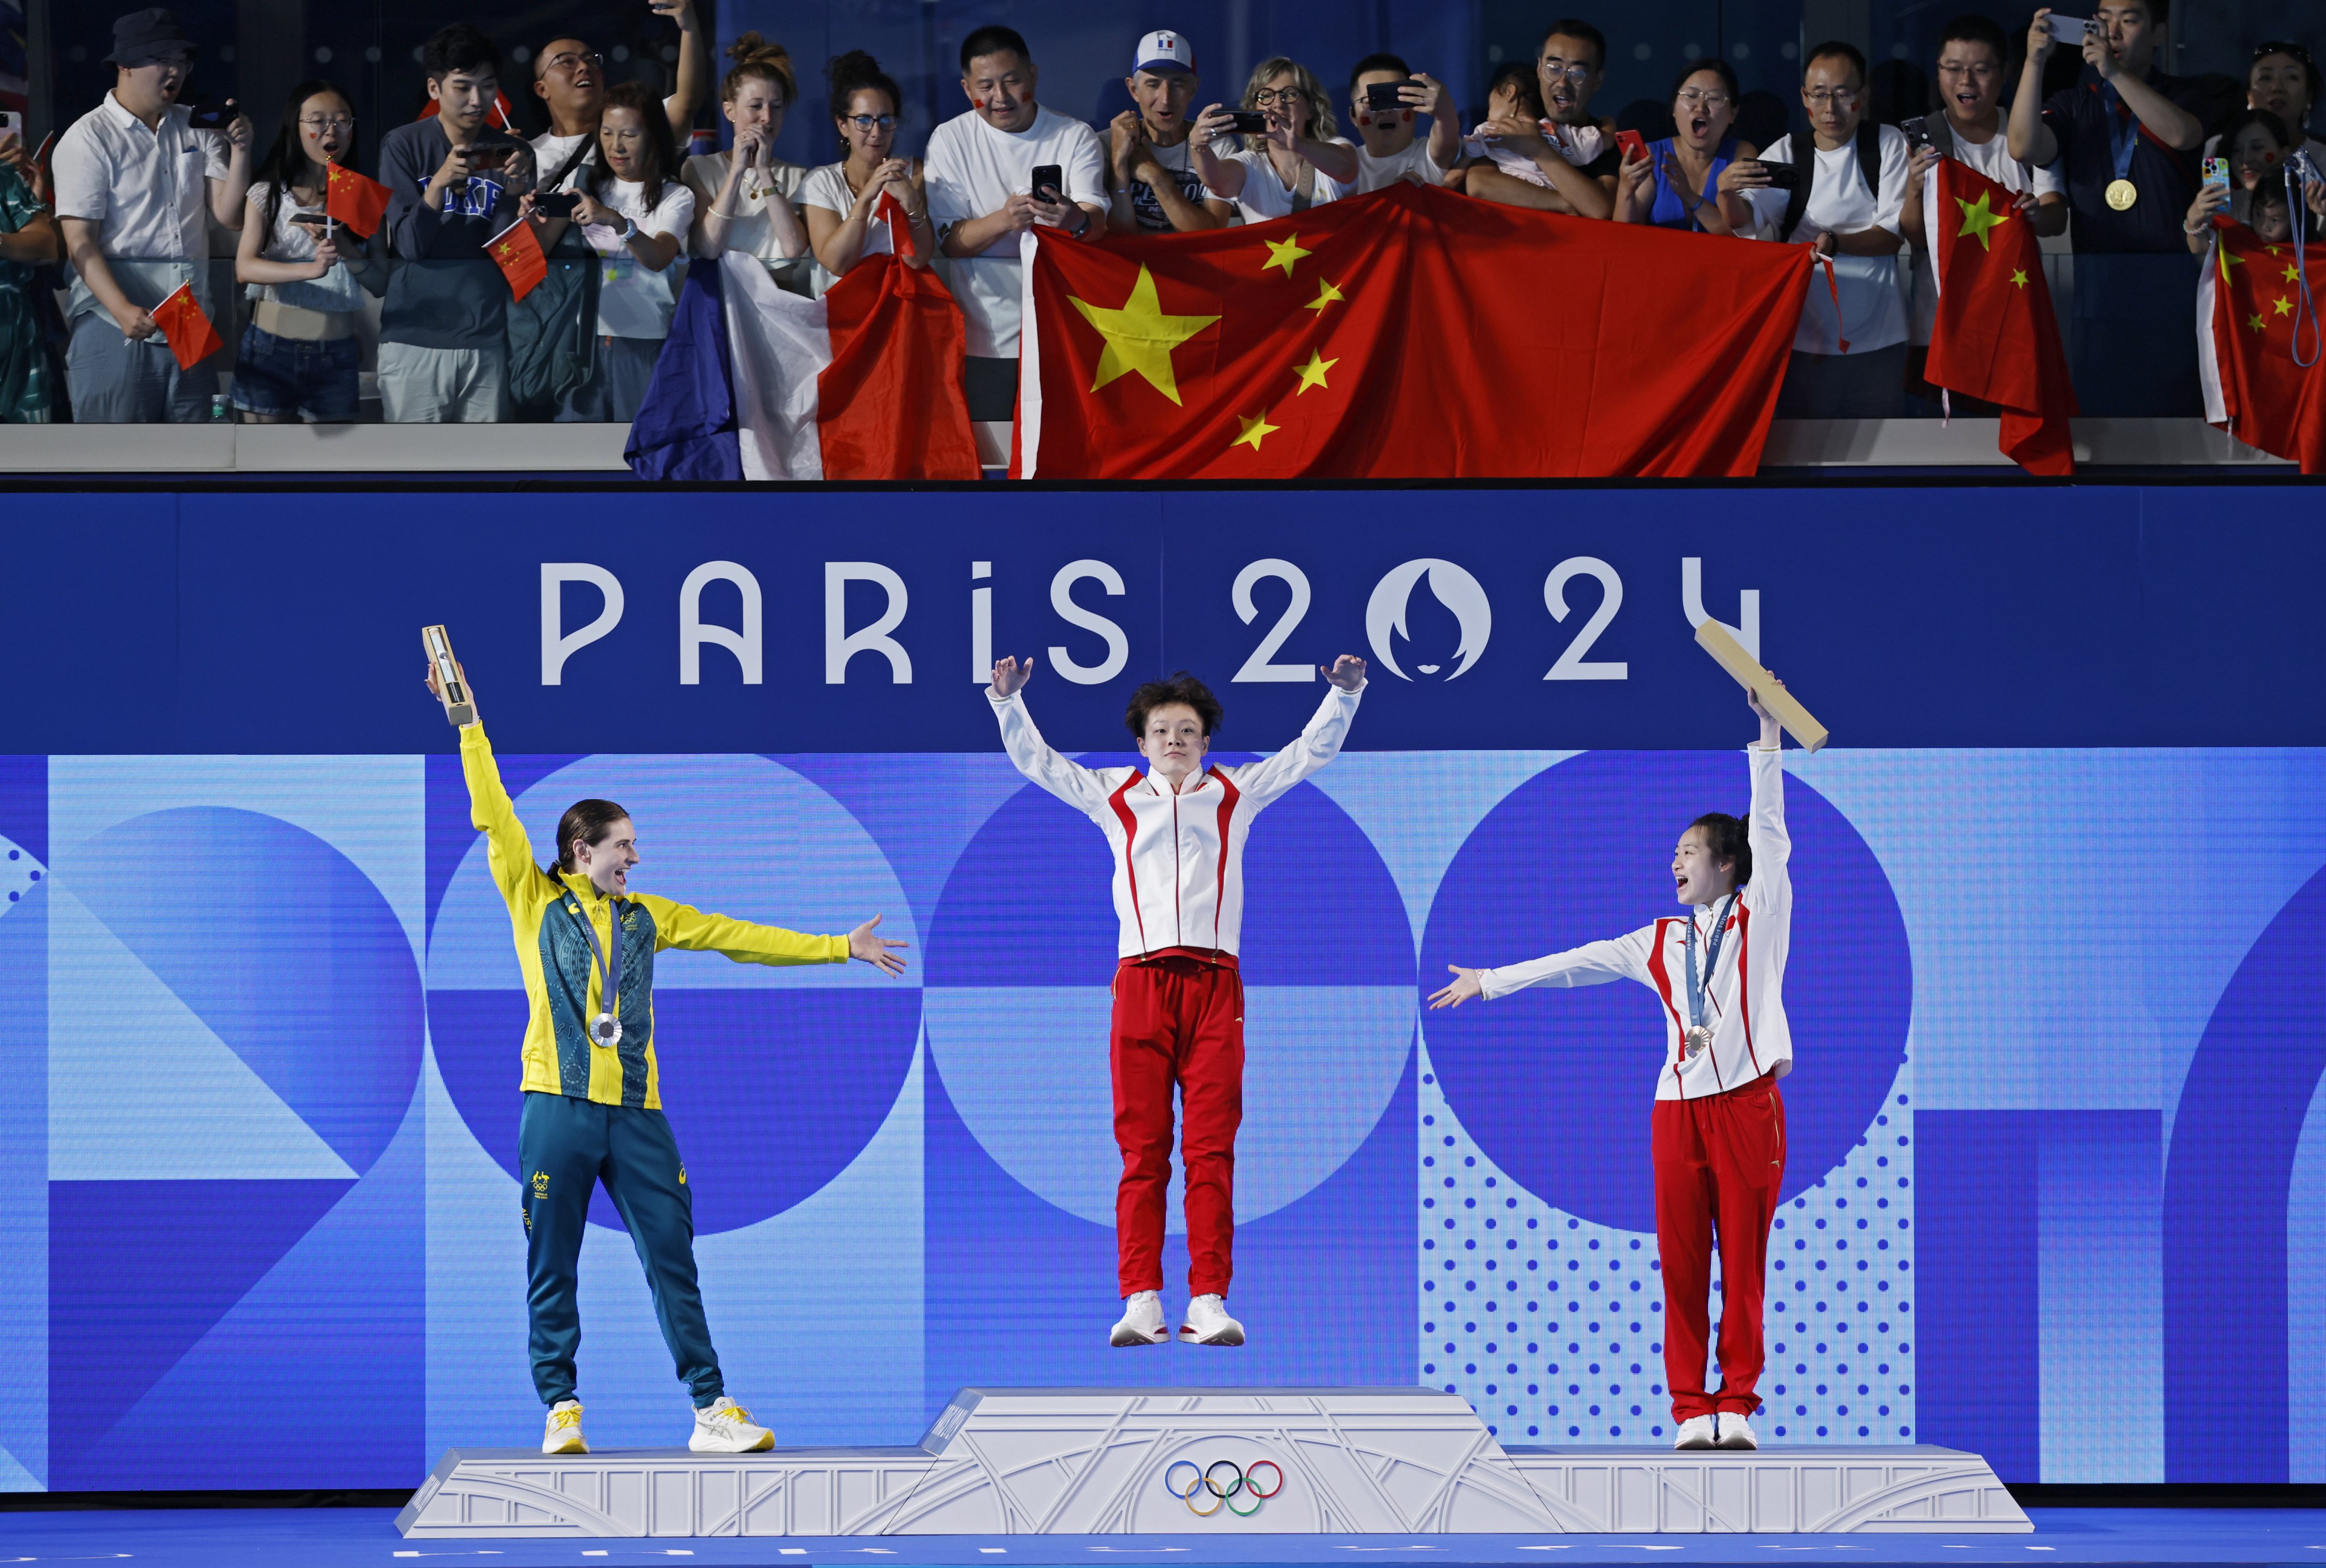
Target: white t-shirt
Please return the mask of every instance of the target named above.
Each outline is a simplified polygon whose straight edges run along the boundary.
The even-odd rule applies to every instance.
[[[188,107],[173,105],[153,131],[124,109],[109,90],[99,106],[77,120],[58,141],[51,159],[52,209],[60,218],[77,218],[99,223],[98,248],[107,257],[198,262],[208,257],[209,181],[229,175],[228,147],[223,132],[191,130]]]
[[[577,188],[582,172],[597,160],[594,150],[575,164],[573,173],[561,184],[552,184],[554,178],[579,147],[596,139],[594,134],[585,133],[568,135],[545,133],[532,139],[535,162],[535,176],[543,190]]]
[[[601,335],[657,340],[667,336],[683,269],[684,246],[671,265],[657,273],[638,263],[611,226],[584,225],[581,232],[602,259],[597,329]],[[665,181],[659,200],[650,211],[646,205],[644,182],[614,179],[602,184],[598,201],[634,220],[646,235],[684,238],[693,218],[695,196],[683,181]]]
[[[1546,118],[1537,122],[1542,135],[1570,165],[1582,169],[1605,156],[1612,138],[1597,125],[1568,125]],[[1498,140],[1481,140],[1484,154],[1502,172],[1546,190],[1556,189],[1530,153]]]
[[[344,259],[319,279],[286,283],[250,283],[246,287],[246,296],[318,311],[353,311],[363,304],[360,288]],[[272,232],[261,245],[259,255],[265,260],[286,263],[312,261],[316,255],[316,242],[312,230],[292,220],[295,213],[324,211],[321,205],[302,209],[293,193],[286,193],[277,210]],[[262,220],[272,191],[271,181],[253,181],[247,195],[247,222]],[[334,237],[343,255],[364,249],[364,242],[343,225],[339,225]]]
[[[1831,258],[1843,315],[1837,324],[1824,266],[1812,267],[1793,348],[1796,351],[1830,356],[1838,352],[1838,339],[1847,339],[1853,355],[1903,344],[1909,333],[1897,257],[1838,255]],[[1904,135],[1893,125],[1879,127],[1879,192],[1868,193],[1859,170],[1855,139],[1834,150],[1815,150],[1816,175],[1803,220],[1791,239],[1803,243],[1827,231],[1851,232],[1878,227],[1897,235],[1905,193],[1909,151]],[[1770,189],[1747,193],[1760,228],[1756,237],[1782,239],[1782,228],[1790,191]],[[1792,140],[1789,135],[1758,155],[1763,162],[1794,162]]]
[[[1360,173],[1356,189],[1358,193],[1368,193],[1384,188],[1410,175],[1423,185],[1442,185],[1446,171],[1440,168],[1429,155],[1428,121],[1403,151],[1385,157],[1377,157],[1359,143]]]
[[[1247,171],[1241,193],[1232,199],[1207,192],[1219,199],[1233,199],[1244,223],[1256,223],[1292,215],[1298,184],[1288,188],[1262,148],[1249,145],[1223,161],[1242,163]],[[1303,164],[1301,172],[1314,176],[1309,206],[1320,205],[1354,193],[1354,188],[1335,180],[1312,166]]]
[[[2066,182],[2060,165],[2036,166],[2009,157],[2007,136],[2000,122],[1995,135],[1983,144],[1968,141],[1950,125],[1951,157],[2013,190],[2044,195],[2065,195]],[[1916,248],[1912,251],[1912,320],[1911,341],[1918,346],[1929,344],[1937,307],[1937,289],[1928,249]],[[1925,233],[1938,234],[1939,222],[1925,205]],[[1926,193],[1920,190],[1911,193],[1909,199],[1922,201]]]
[[[848,186],[843,163],[836,162],[807,172],[794,199],[800,206],[818,208],[833,213],[843,220],[853,210],[856,198]],[[889,225],[879,217],[877,200],[873,210],[868,213],[861,255],[894,254]]]
[[[1034,121],[1024,132],[1001,132],[972,110],[938,125],[929,137],[924,164],[925,187],[931,218],[940,239],[950,227],[1000,209],[1012,195],[1030,192],[1033,169],[1053,163],[1062,169],[1067,199],[1105,210],[1108,201],[1104,182],[1105,157],[1098,136],[1087,125],[1038,107]],[[1022,279],[1019,235],[1007,232],[975,256],[953,258],[946,267],[953,292],[964,314],[967,354],[980,358],[1018,357]]]
[[[815,262],[811,250],[791,258],[781,256],[768,214],[770,202],[779,199],[791,202],[796,209],[809,172],[803,167],[775,160],[761,177],[747,173],[737,186],[723,238],[726,253],[752,255],[763,263],[784,289],[818,298],[836,279]],[[710,255],[701,240],[701,218],[713,209],[729,172],[730,153],[721,153],[688,157],[682,176],[694,194],[697,223],[690,242],[690,255]]]

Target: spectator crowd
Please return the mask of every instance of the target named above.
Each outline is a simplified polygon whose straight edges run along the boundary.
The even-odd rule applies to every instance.
[[[2183,324],[2218,213],[2280,242],[2326,228],[2326,144],[2310,133],[2321,71],[2299,42],[2258,45],[2241,93],[2158,67],[2169,0],[2098,0],[2088,20],[2034,11],[2023,44],[1982,15],[1942,27],[1925,111],[1875,124],[1865,58],[1848,42],[1819,43],[1801,59],[1802,130],[1755,143],[1735,71],[1717,58],[1689,60],[1670,88],[1669,133],[1651,140],[1596,111],[1609,42],[1585,20],[1551,21],[1532,60],[1502,65],[1479,111],[1465,114],[1444,82],[1388,52],[1364,56],[1333,87],[1292,58],[1262,60],[1233,96],[1206,94],[1195,42],[1170,30],[1146,33],[1129,54],[1128,108],[1097,128],[1045,105],[1033,48],[1009,26],[980,26],[960,46],[963,113],[928,128],[924,158],[898,155],[905,95],[873,57],[851,51],[826,63],[833,162],[808,170],[773,153],[800,86],[787,51],[753,32],[734,41],[717,91],[729,151],[686,151],[713,69],[691,0],[650,0],[680,34],[674,91],[614,82],[587,39],[547,39],[519,73],[478,28],[447,26],[422,51],[429,101],[414,121],[386,130],[369,161],[349,97],[322,79],[299,84],[263,151],[247,115],[189,103],[198,52],[170,11],[147,8],[115,23],[115,88],[59,137],[46,163],[0,131],[0,422],[356,420],[367,315],[377,311],[375,378],[383,418],[394,422],[629,421],[647,389],[690,258],[749,259],[786,291],[813,297],[909,234],[909,265],[942,267],[964,319],[971,418],[1007,422],[1017,400],[1021,234],[1038,226],[1085,243],[1267,221],[1405,180],[1475,200],[1741,241],[1809,244],[1832,265],[1811,275],[1778,412],[1781,417],[1883,417],[1922,411],[1936,396],[1921,378],[1934,312],[1925,175],[1952,157],[2007,187],[2037,235],[2063,236],[2074,265],[2063,329],[2085,413],[2193,414],[2200,409],[2194,335]],[[154,313],[183,289],[236,347],[225,391],[219,354],[182,367]],[[368,167],[388,192],[385,220],[361,237],[326,210],[332,171]],[[521,223],[540,245],[547,274],[519,300],[488,247]],[[210,224],[239,233],[232,274],[245,299],[213,297]],[[529,139],[513,130],[510,97],[531,92],[550,126]],[[2081,62],[2069,85],[2053,68],[2061,51]]]

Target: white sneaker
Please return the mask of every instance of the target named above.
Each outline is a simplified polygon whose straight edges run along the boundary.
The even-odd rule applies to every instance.
[[[547,1414],[541,1451],[545,1454],[586,1454],[589,1451],[581,1423],[583,1407],[578,1400],[569,1398],[556,1403]]]
[[[1687,1419],[1679,1426],[1674,1446],[1675,1450],[1707,1450],[1717,1446],[1716,1421],[1712,1415],[1705,1415]]]
[[[1223,1297],[1215,1293],[1196,1295],[1189,1303],[1185,1321],[1177,1334],[1181,1342],[1217,1346],[1242,1346],[1245,1341],[1244,1325],[1225,1313]]]
[[[1717,1447],[1731,1450],[1757,1450],[1757,1439],[1744,1415],[1726,1412],[1717,1416]]]
[[[1166,1324],[1158,1291],[1147,1290],[1134,1293],[1125,1300],[1123,1314],[1111,1331],[1110,1345],[1115,1349],[1168,1343],[1170,1336]]]
[[[753,1424],[749,1412],[723,1395],[708,1406],[697,1408],[694,1413],[695,1424],[688,1444],[691,1452],[738,1453],[771,1450],[775,1443],[773,1432]]]

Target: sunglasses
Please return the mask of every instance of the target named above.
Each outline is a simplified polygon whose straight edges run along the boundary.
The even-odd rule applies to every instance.
[[[2269,56],[2281,54],[2288,56],[2307,66],[2312,63],[2312,57],[2304,45],[2290,42],[2266,42],[2255,45],[2252,57],[2256,60]]]

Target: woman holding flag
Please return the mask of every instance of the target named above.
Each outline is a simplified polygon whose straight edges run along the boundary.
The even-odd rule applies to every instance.
[[[799,199],[818,262],[835,277],[845,274],[867,255],[896,253],[889,225],[879,218],[879,199],[885,192],[913,235],[907,264],[926,268],[935,246],[918,162],[894,155],[902,92],[872,55],[853,50],[833,60],[827,67],[836,129],[849,152],[842,162],[815,169],[802,186]]]
[[[349,100],[329,82],[310,79],[293,89],[282,116],[281,129],[247,193],[235,272],[255,305],[238,349],[232,398],[242,423],[352,422],[357,419],[359,343],[356,326],[366,291],[376,297],[385,292],[387,268],[373,255],[368,237],[348,227],[325,208],[334,169],[353,154],[355,119]]]

